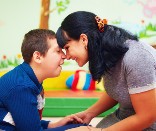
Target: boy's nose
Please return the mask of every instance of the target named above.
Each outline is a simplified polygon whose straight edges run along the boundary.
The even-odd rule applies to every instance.
[[[62,51],[61,50],[62,55],[62,59],[66,59],[66,56],[64,52]]]

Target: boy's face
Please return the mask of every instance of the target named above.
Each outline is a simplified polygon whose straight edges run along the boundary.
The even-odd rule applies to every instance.
[[[61,48],[60,49],[57,43],[57,40],[55,39],[48,39],[48,43],[50,46],[50,47],[46,54],[43,58],[42,65],[44,71],[42,72],[46,73],[47,77],[46,75],[47,78],[54,77],[55,77],[59,76],[62,69],[61,65],[64,63],[64,60],[66,56],[65,55]]]

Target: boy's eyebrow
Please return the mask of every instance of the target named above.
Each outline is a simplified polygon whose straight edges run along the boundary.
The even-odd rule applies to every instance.
[[[59,49],[61,48],[57,45],[57,46],[53,48],[55,49]]]

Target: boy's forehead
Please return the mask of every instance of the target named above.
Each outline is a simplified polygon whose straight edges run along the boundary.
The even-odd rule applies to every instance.
[[[52,38],[54,39],[48,39],[48,43],[52,46],[51,47],[55,48],[59,48],[59,46],[57,42],[56,38]]]

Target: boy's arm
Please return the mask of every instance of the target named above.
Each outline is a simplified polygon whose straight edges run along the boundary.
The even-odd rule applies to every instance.
[[[42,130],[42,126],[41,125],[39,113],[37,107],[37,99],[34,91],[30,88],[23,87],[19,86],[18,88],[17,86],[15,91],[13,88],[13,90],[9,92],[9,96],[6,100],[4,104],[5,104],[8,110],[11,114],[14,122],[15,124],[16,129],[20,131],[26,131],[31,130],[38,131]],[[46,122],[45,121],[43,125],[45,125]],[[48,121],[47,123],[49,123]]]

